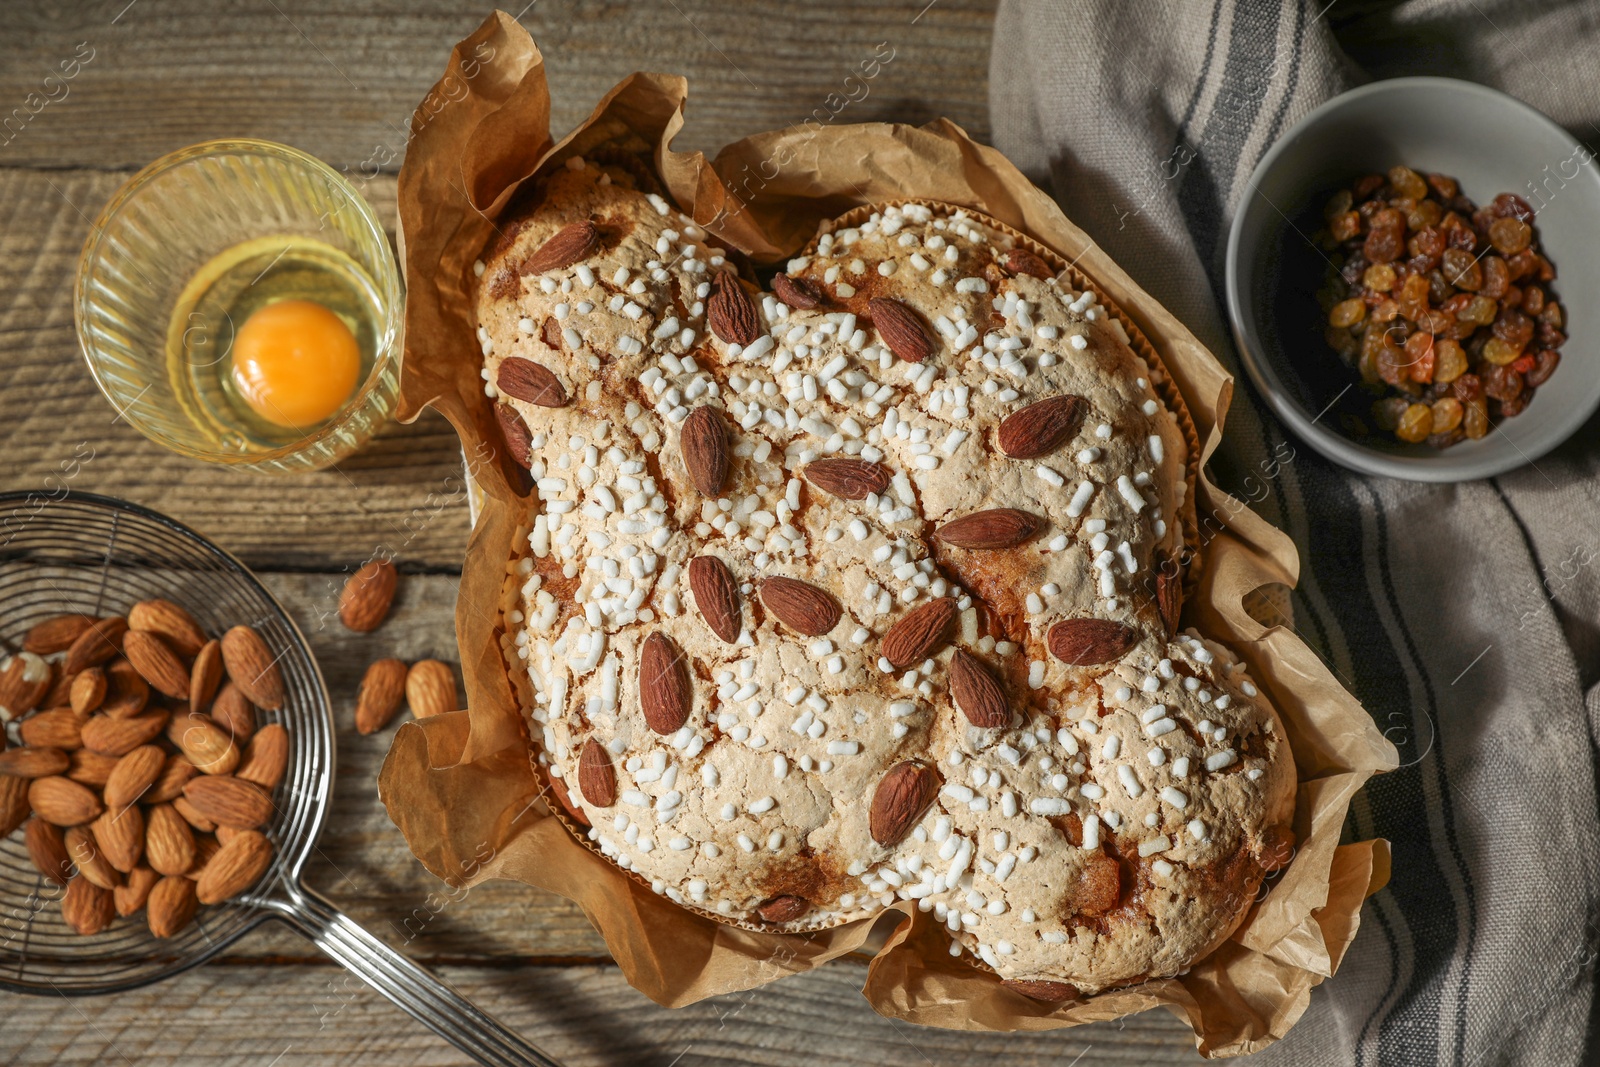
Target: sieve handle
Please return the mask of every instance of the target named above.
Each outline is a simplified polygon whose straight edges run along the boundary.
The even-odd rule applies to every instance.
[[[286,897],[267,902],[279,918],[307,937],[321,950],[462,1051],[491,1067],[559,1067],[558,1063],[530,1045],[444,983],[340,912],[331,902],[303,886],[293,886]]]

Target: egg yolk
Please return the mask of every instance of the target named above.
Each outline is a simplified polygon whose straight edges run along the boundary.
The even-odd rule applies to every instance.
[[[249,316],[237,333],[232,350],[232,374],[242,398],[254,412],[273,424],[294,428],[313,426],[334,414],[348,400],[357,383],[361,359],[356,337],[338,316],[318,303],[302,300],[287,300],[262,307]]]

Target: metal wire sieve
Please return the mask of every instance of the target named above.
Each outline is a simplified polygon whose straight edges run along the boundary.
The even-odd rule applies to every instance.
[[[304,866],[324,821],[335,767],[332,713],[324,681],[300,631],[278,603],[239,561],[176,521],[124,501],[78,492],[0,493],[0,646],[13,653],[32,624],[67,611],[100,616],[124,612],[136,601],[159,596],[181,604],[213,635],[241,622],[254,626],[277,656],[287,695],[282,710],[261,713],[261,720],[281,722],[292,739],[287,777],[274,794],[275,814],[264,832],[276,848],[272,865],[254,889],[228,903],[202,908],[191,925],[175,938],[158,941],[138,919],[119,920],[98,935],[81,937],[63,921],[58,904],[59,890],[36,871],[17,832],[0,842],[0,988],[18,992],[81,995],[133,989],[175,974],[217,955],[258,924],[273,917],[285,923],[451,1043],[488,1065],[555,1064],[423,969],[350,920],[302,882]]]

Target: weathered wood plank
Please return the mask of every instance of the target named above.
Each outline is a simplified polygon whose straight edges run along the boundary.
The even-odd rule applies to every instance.
[[[858,995],[865,969],[858,964],[838,963],[755,991],[721,997],[675,1011],[658,1007],[627,987],[614,966],[439,968],[440,976],[529,1040],[568,1065],[794,1065],[829,1067],[868,1063],[906,1067],[986,1067],[999,1061],[1010,1067],[1107,1067],[1122,1064],[1196,1064],[1189,1028],[1162,1010],[1122,1020],[1044,1034],[968,1033],[915,1026],[878,1017]],[[352,976],[332,966],[274,966],[222,960],[148,989],[96,999],[1,996],[0,1058],[12,1065],[139,1063],[151,1067],[298,1067],[306,1064],[455,1066],[466,1059]]]
[[[0,446],[6,457],[0,489],[29,489],[62,485],[123,497],[160,509],[198,528],[254,566],[324,569],[362,560],[382,544],[395,552],[403,566],[457,570],[469,531],[458,440],[446,421],[430,413],[409,427],[392,424],[363,451],[328,471],[290,477],[272,477],[193,462],[168,452],[132,430],[98,392],[79,352],[71,316],[75,262],[94,216],[128,175],[84,170],[49,171],[0,169],[0,365],[6,376],[0,394]],[[367,193],[391,228],[395,212],[394,177],[382,176],[369,184]],[[74,478],[63,478],[63,461],[84,457]]]
[[[0,122],[13,115],[11,129],[0,127],[0,165],[136,167],[171,149],[216,136],[252,136],[291,143],[352,170],[370,159],[397,168],[412,110],[440,72],[450,45],[472,31],[489,7],[395,0],[346,10],[300,0],[228,5],[222,10],[202,0],[102,0],[82,5],[9,5],[0,47],[0,70],[15,71],[0,99]],[[699,0],[630,5],[607,0],[513,0],[505,9],[521,18],[545,53],[554,100],[552,126],[559,132],[573,127],[617,80],[640,68],[682,74],[691,80],[691,112],[678,147],[710,150],[749,134],[802,121],[834,93],[857,96],[835,121],[922,121],[947,115],[981,139],[987,138],[987,58],[994,0],[896,0],[867,4],[830,0],[798,5],[775,0],[728,4]],[[894,56],[865,94],[844,80],[883,43]],[[93,54],[70,80],[44,82],[63,62]]]

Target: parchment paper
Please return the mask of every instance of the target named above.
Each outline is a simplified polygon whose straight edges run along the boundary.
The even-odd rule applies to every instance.
[[[776,261],[806,244],[818,222],[868,202],[919,197],[970,207],[1028,234],[1086,273],[1143,330],[1187,403],[1207,459],[1219,442],[1234,383],[1214,357],[1173,317],[1144,293],[1009,162],[944,119],[919,128],[895,124],[807,125],[753,136],[725,148],[714,160],[669,148],[682,123],[688,85],[681,77],[638,72],[616,86],[577,129],[556,143],[549,129],[550,99],[540,52],[517,22],[499,11],[453,50],[444,75],[417,110],[399,188],[402,261],[408,286],[401,417],[435,406],[455,425],[485,498],[464,562],[456,619],[469,709],[401,727],[380,776],[380,795],[411,848],[429,870],[456,886],[505,877],[566,896],[582,906],[631,984],[655,1001],[676,1006],[805,971],[864,945],[878,917],[807,936],[755,932],[716,922],[655,895],[579,843],[549,810],[500,649],[500,602],[514,537],[530,506],[524,473],[504,453],[482,385],[472,308],[473,265],[519,182],[579,151],[621,143],[642,151],[682,210],[757,261]],[[1305,1009],[1311,988],[1334,972],[1359,925],[1360,903],[1388,880],[1387,842],[1338,843],[1350,799],[1370,775],[1397,766],[1396,753],[1363,710],[1292,631],[1256,622],[1244,605],[1262,587],[1296,582],[1299,562],[1290,539],[1205,480],[1203,466],[1196,497],[1204,565],[1183,619],[1240,653],[1283,717],[1299,771],[1296,856],[1228,942],[1185,974],[1058,1005],[1040,1004],[1002,987],[995,975],[949,956],[937,923],[909,903],[869,969],[863,995],[883,1015],[931,1025],[976,1030],[1051,1029],[1163,1006],[1190,1022],[1201,1054],[1217,1056],[1251,1052],[1282,1037]]]

